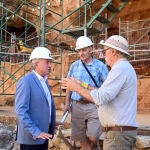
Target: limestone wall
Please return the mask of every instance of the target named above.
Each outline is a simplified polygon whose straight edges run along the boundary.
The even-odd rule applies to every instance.
[[[50,71],[54,72],[48,77],[52,77],[54,80],[49,80],[49,82],[51,86],[52,91],[54,95],[60,95],[60,87],[59,80],[55,80],[55,77],[56,78],[60,79],[58,78],[66,77],[68,71],[71,63],[77,59],[77,55],[73,54],[74,55],[64,55],[63,58],[62,64],[53,64],[52,70]],[[150,100],[149,102],[150,96],[150,78],[146,77],[148,78],[144,78],[138,79],[138,112],[143,113],[143,112],[150,113]],[[13,105],[14,101],[14,96],[1,96],[0,94],[0,105]],[[55,97],[56,108],[59,109],[63,109],[65,101],[65,92],[61,90],[63,97]],[[9,94],[14,93],[15,95],[16,83],[14,85],[10,86],[12,82],[15,82],[11,79],[9,79],[5,84],[6,87],[10,87],[6,93]],[[11,72],[12,69],[12,74],[14,72],[19,68],[20,64],[18,66],[17,64],[12,67],[11,67],[11,71],[10,68],[9,70],[10,66],[6,63],[7,68],[6,69]],[[24,71],[22,68],[20,71],[15,74],[16,79],[17,78],[21,78],[19,77],[23,76]],[[29,63],[26,67],[26,69],[30,70],[30,66]],[[59,65],[62,65],[62,74],[60,74],[61,66]],[[10,76],[6,75],[5,74],[5,79],[6,79]],[[60,61],[59,58],[55,61]],[[1,74],[3,73],[1,70]],[[2,91],[2,86],[1,89]]]
[[[142,78],[144,79],[139,79],[138,82],[138,112],[149,112],[150,114],[150,78]]]

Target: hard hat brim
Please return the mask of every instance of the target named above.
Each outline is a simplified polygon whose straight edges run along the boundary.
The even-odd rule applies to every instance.
[[[32,61],[34,59],[48,59],[54,61],[55,61],[55,59],[51,57],[52,58],[30,58],[29,61]]]
[[[92,44],[91,44],[87,46],[82,46],[75,48],[76,51],[80,49],[88,47],[94,45]]]
[[[99,44],[105,46],[109,46],[107,47],[113,48],[125,54],[126,54],[131,57],[132,55],[128,52],[125,50],[121,48],[116,46],[104,41],[105,40],[101,40]]]

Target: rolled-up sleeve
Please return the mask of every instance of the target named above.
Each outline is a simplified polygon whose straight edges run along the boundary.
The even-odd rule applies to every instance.
[[[115,98],[121,89],[126,79],[126,77],[125,73],[121,71],[118,69],[112,69],[107,78],[100,88],[96,90],[92,90],[90,94],[94,101],[97,105],[103,105],[110,102],[111,101]]]

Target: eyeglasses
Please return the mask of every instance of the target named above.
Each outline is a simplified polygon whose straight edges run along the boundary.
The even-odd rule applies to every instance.
[[[112,49],[110,48],[106,48],[108,49],[103,49],[102,52],[103,55],[105,56],[107,50]]]

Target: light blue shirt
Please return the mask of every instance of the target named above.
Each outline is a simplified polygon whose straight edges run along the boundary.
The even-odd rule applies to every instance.
[[[90,72],[94,78],[99,88],[101,86],[104,81],[107,77],[108,73],[108,69],[106,65],[102,62],[94,58],[93,57],[93,61],[91,63],[87,64],[85,62],[85,64]],[[75,62],[71,64],[70,69],[68,73],[67,77],[73,77],[78,79],[82,81],[82,82],[86,82],[91,86],[95,87],[95,85],[93,81],[84,67],[81,61],[82,60],[79,60],[75,61]],[[78,93],[74,92],[72,92],[71,99],[75,100],[79,100],[83,99]]]
[[[133,126],[137,127],[136,117],[137,109],[137,77],[135,71],[130,63],[125,59],[120,59],[115,63],[111,69],[107,78],[101,87],[97,90],[93,90],[91,91],[91,95],[94,101],[98,106],[99,104],[98,112],[99,110],[99,117],[101,121],[102,126],[108,127],[111,126]]]

